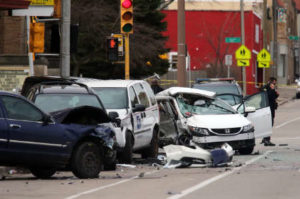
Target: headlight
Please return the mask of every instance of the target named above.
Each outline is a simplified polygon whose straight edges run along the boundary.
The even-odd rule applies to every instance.
[[[250,132],[254,131],[254,126],[251,124],[249,124],[243,127],[243,132]]]
[[[197,127],[189,126],[189,130],[190,130],[192,134],[201,135],[203,135],[208,136],[209,134],[209,133],[208,129],[202,128]]]

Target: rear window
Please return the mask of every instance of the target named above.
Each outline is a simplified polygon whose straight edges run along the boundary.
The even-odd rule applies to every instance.
[[[91,106],[103,109],[98,99],[95,95],[81,94],[40,94],[36,96],[35,103],[39,108],[46,112],[53,112],[59,110],[68,108],[72,108],[82,106]]]
[[[93,87],[93,89],[97,95],[98,95],[101,100],[103,104],[106,109],[124,109],[128,108],[128,99],[127,90],[126,88],[110,87]]]

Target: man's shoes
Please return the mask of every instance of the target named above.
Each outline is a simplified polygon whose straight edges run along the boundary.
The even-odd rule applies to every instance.
[[[264,146],[276,146],[276,144],[275,144],[270,141],[264,141]]]

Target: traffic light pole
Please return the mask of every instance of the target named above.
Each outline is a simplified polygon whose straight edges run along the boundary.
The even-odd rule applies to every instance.
[[[129,34],[124,34],[125,40],[125,80],[129,80],[130,78],[130,51],[129,38]]]

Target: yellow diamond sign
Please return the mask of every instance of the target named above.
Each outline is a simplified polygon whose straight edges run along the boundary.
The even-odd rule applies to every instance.
[[[245,45],[241,45],[236,51],[235,54],[235,58],[238,60],[247,60],[251,59],[251,52]]]
[[[259,53],[257,57],[257,61],[260,62],[269,62],[271,61],[271,57],[269,52],[265,49],[262,49]]]

